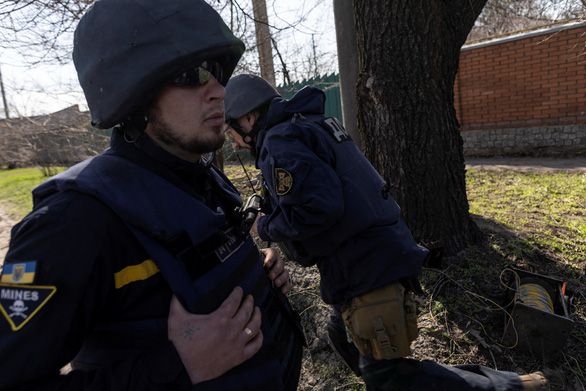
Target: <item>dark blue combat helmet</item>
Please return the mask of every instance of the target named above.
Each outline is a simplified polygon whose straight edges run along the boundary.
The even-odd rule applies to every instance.
[[[92,115],[92,124],[99,128],[106,129],[123,122],[147,105],[157,91],[167,82],[185,70],[204,61],[213,60],[221,64],[223,72],[220,83],[226,84],[245,48],[243,43],[233,35],[216,11],[203,0],[98,0],[80,21],[74,36],[73,60]]]
[[[225,119],[227,123],[238,119],[260,107],[268,103],[273,99],[281,96],[270,83],[258,76],[246,74],[242,74],[231,78],[226,86],[225,111]]]

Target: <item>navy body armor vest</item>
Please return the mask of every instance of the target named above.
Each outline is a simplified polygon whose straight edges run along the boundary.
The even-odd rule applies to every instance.
[[[198,385],[198,389],[221,390],[281,390],[296,389],[298,379],[290,380],[290,376],[297,376],[300,365],[303,336],[297,315],[280,291],[273,288],[263,267],[263,254],[259,252],[250,235],[239,236],[230,221],[230,208],[217,208],[213,210],[162,177],[145,168],[117,155],[110,149],[103,154],[87,160],[50,179],[35,189],[33,193],[35,203],[58,191],[73,190],[94,196],[114,211],[128,227],[154,261],[171,288],[187,310],[193,313],[206,314],[216,310],[236,285],[241,286],[245,295],[252,294],[262,313],[263,346],[255,356],[220,377]],[[144,335],[167,340],[167,319],[149,319],[138,322],[98,324],[94,333],[100,337],[89,336],[88,341],[102,341],[88,344],[75,359],[90,367],[140,352],[141,343],[132,339],[151,340]],[[212,182],[222,195],[224,203],[231,207],[242,204],[238,192],[213,168],[209,168]]]
[[[342,219],[336,224],[335,235],[328,231],[301,241],[283,242],[286,251],[298,262],[305,267],[315,264],[321,256],[325,256],[337,250],[342,243],[373,226],[392,225],[400,221],[400,208],[389,194],[387,184],[357,147],[339,121],[332,117],[325,118],[321,115],[310,114],[298,117],[295,123],[310,124],[312,131],[319,133],[329,133],[325,136],[334,154],[336,163],[333,168],[341,181],[342,185],[345,209]],[[288,120],[270,129],[268,136],[273,132],[279,132],[281,128],[291,126]],[[275,189],[274,178],[270,176],[263,179],[270,183],[270,188]],[[270,210],[277,203],[270,193],[269,196],[271,205],[266,209]],[[407,227],[402,224],[401,230],[407,231]],[[270,172],[275,170],[266,170]]]

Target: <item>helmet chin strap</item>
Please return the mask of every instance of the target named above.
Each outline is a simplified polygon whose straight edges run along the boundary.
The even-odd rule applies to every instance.
[[[243,142],[250,146],[251,150],[250,154],[254,157],[256,157],[256,144],[254,140],[256,136],[260,130],[258,123],[254,123],[250,132],[249,133],[245,133],[241,126],[235,121],[231,121],[230,126],[232,129],[242,137]]]
[[[139,136],[143,133],[146,127],[148,122],[148,118],[144,110],[137,110],[133,115],[129,116],[123,120],[120,124],[120,128],[124,134],[124,139],[128,142],[133,142],[137,140]]]
[[[252,127],[251,131],[245,136],[251,141],[246,141],[246,138],[243,138],[243,141],[247,144],[252,148],[255,153],[256,151],[256,142],[254,141],[257,135],[260,130],[260,128],[256,122]]]

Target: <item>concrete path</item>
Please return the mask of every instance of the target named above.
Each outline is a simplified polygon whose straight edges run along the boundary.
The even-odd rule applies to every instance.
[[[525,158],[470,158],[466,159],[466,169],[497,170],[511,170],[525,172],[586,172],[586,157],[570,158],[565,159],[559,158]]]

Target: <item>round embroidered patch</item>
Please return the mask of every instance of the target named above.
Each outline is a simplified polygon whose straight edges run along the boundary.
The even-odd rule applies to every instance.
[[[292,186],[292,178],[291,174],[287,171],[281,168],[275,168],[275,190],[277,195],[281,196],[287,194],[291,190]]]

